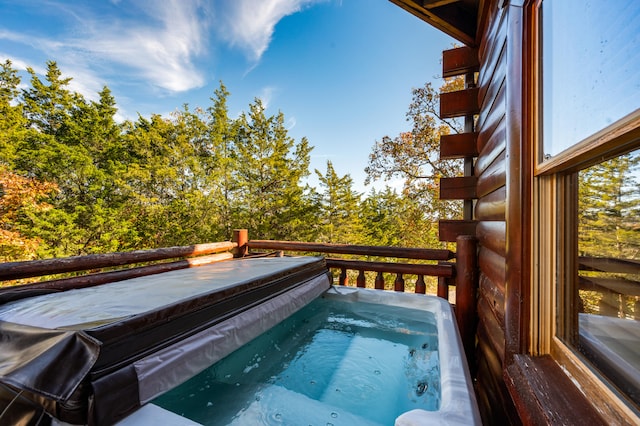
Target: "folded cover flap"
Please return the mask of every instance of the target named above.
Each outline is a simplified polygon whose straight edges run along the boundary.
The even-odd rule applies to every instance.
[[[96,361],[100,351],[100,343],[81,331],[72,331],[52,330],[0,321],[0,381],[10,384],[21,389],[35,393],[57,401],[65,401],[70,397],[88,373]]]

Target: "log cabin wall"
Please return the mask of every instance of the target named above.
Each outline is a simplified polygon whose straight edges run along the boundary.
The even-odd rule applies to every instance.
[[[478,260],[479,270],[477,309],[478,319],[475,353],[471,368],[475,373],[477,394],[483,420],[487,424],[517,424],[521,421],[504,379],[506,369],[515,354],[527,353],[529,312],[524,302],[528,300],[529,282],[531,191],[530,149],[523,135],[523,12],[522,1],[488,0],[481,6],[476,45],[443,52],[443,78],[465,74],[468,84],[470,71],[478,71],[477,81],[460,91],[440,94],[440,117],[465,117],[468,125],[470,114],[477,114],[476,128],[465,126],[465,133],[441,138],[441,158],[461,158],[476,157],[471,174],[461,177],[440,179],[440,197],[446,199],[476,199],[472,217],[459,221],[440,221],[440,240],[453,241],[455,236],[465,233],[475,234],[479,242]],[[461,147],[472,137],[476,143],[475,150]],[[469,52],[473,52],[475,60],[468,59]]]
[[[520,48],[522,40],[522,8],[497,1],[488,1],[486,21],[479,34],[478,54],[480,66],[478,78],[478,100],[480,108],[477,124],[479,154],[474,171],[477,178],[477,201],[474,212],[477,221],[476,234],[479,240],[479,264],[480,272],[478,297],[477,360],[477,394],[483,418],[486,424],[516,424],[520,421],[504,381],[503,372],[512,354],[520,352],[523,339],[522,307],[521,302],[523,263],[523,204],[522,183],[524,171],[522,167],[522,128],[520,124],[522,105],[522,54]]]
[[[520,119],[522,105],[519,73],[522,69],[522,55],[517,53],[522,33],[518,30],[520,11],[503,5],[503,1],[496,0],[485,4],[485,21],[480,27],[477,47],[463,47],[443,52],[443,78],[464,74],[467,83],[464,90],[440,94],[440,116],[445,118],[465,116],[465,133],[441,137],[440,158],[476,158],[471,175],[465,166],[465,176],[440,179],[440,199],[476,200],[473,215],[465,213],[464,221],[440,221],[440,240],[453,241],[460,234],[475,234],[479,242],[478,260],[479,274],[477,308],[478,318],[475,359],[470,359],[471,367],[476,377],[476,391],[484,424],[518,424],[519,418],[502,375],[509,361],[509,354],[520,353],[522,320],[520,320],[523,252],[522,237],[523,211],[521,189],[523,177],[520,173],[522,134]],[[477,80],[470,85],[469,81],[474,71],[478,72]],[[477,114],[476,126],[466,126],[474,119],[470,114]],[[467,140],[474,140],[474,149],[468,149]]]

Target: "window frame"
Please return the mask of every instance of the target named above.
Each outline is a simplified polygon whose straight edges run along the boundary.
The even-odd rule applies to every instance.
[[[529,349],[532,355],[550,355],[573,380],[601,414],[606,418],[623,424],[637,421],[640,411],[600,373],[570,342],[577,342],[577,292],[578,252],[577,236],[578,224],[578,171],[640,147],[640,111],[635,111],[580,142],[548,159],[544,159],[542,153],[542,44],[543,30],[541,9],[543,0],[529,0],[524,6],[524,43],[523,114],[529,118],[525,123],[524,136],[532,145],[532,187],[531,260],[532,282],[530,295],[530,336]]]

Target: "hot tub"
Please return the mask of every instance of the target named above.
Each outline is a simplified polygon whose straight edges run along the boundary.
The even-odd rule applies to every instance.
[[[475,399],[449,304],[442,299],[430,296],[343,287],[333,287],[298,312],[194,378],[152,402],[197,424],[211,425],[278,424],[337,424],[370,426],[379,425],[480,424]]]
[[[419,406],[400,412],[395,421],[397,425],[440,424],[479,424],[480,420],[450,305],[444,300],[429,296],[331,286],[323,258],[303,257],[283,257],[234,260],[89,288],[81,288],[53,294],[26,296],[0,305],[0,408],[19,406],[56,417],[53,422],[109,424],[120,421],[122,425],[202,424],[162,407],[162,399],[189,386],[187,381],[258,337],[318,298],[363,307],[397,308],[399,317],[411,311],[433,319],[433,326],[422,334],[437,335],[437,355],[430,355],[430,362],[437,360],[438,385],[415,383],[420,391],[439,391],[437,406]],[[262,397],[285,401],[284,408],[293,408],[295,404],[286,404],[287,396],[296,396],[291,386],[278,386]],[[333,419],[334,424],[353,424],[347,412],[336,412],[340,418]],[[248,368],[258,371],[263,363],[257,361]],[[358,344],[350,344],[349,349],[358,350]],[[338,374],[349,377],[349,370]]]

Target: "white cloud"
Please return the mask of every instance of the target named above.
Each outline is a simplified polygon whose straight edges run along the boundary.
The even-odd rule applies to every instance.
[[[258,97],[262,102],[263,105],[265,109],[269,109],[268,108],[277,90],[276,88],[271,86],[267,86],[267,87],[262,88],[260,95]]]
[[[51,15],[52,23],[65,30],[56,38],[34,29],[28,33],[18,33],[0,29],[0,39],[28,46],[55,60],[66,75],[73,76],[73,88],[88,96],[101,88],[108,75],[117,75],[123,80],[141,79],[158,88],[171,92],[181,92],[207,85],[208,76],[198,61],[212,52],[211,40],[217,39],[243,51],[254,67],[268,47],[278,22],[284,17],[295,13],[310,5],[327,0],[140,0],[127,1],[111,0],[103,9],[66,3],[61,0],[50,0],[46,6],[57,15]],[[266,91],[262,99],[267,105],[272,94]]]
[[[149,0],[140,0],[135,11],[131,3],[111,2],[123,11],[121,15],[102,17],[88,9],[72,9],[69,5],[61,3],[57,11],[76,22],[76,26],[56,40],[46,36],[0,31],[0,38],[30,46],[57,60],[59,65],[74,69],[71,75],[77,78],[75,67],[83,67],[88,75],[90,69],[96,70],[101,67],[109,67],[111,62],[129,68],[155,86],[169,91],[178,92],[200,87],[206,83],[203,74],[194,62],[195,58],[207,52],[207,47],[210,19],[206,5],[200,1],[165,0],[161,2]]]
[[[146,7],[140,8],[146,11],[152,19],[134,22],[124,21],[93,21],[89,31],[84,37],[68,41],[70,45],[103,59],[129,66],[136,70],[153,84],[164,89],[174,92],[184,91],[204,85],[206,79],[194,63],[194,59],[206,52],[209,23],[201,3],[197,1],[183,2],[179,0],[167,0],[160,2],[149,2]]]
[[[290,116],[287,118],[286,125],[287,131],[289,131],[293,129],[296,126],[297,122],[295,116]]]
[[[250,60],[258,61],[266,50],[272,38],[276,25],[282,18],[300,11],[304,7],[323,0],[238,0],[234,1],[218,0],[216,4],[216,11],[220,20],[219,35],[229,42],[233,46],[237,46],[243,50]]]
[[[13,69],[20,71],[26,71],[27,68],[30,67],[38,74],[43,75],[46,73],[46,69],[44,67],[37,65],[29,64],[29,61],[13,56],[0,52],[0,60],[3,64],[7,59],[11,61],[11,65]],[[21,84],[24,85],[24,82]]]

